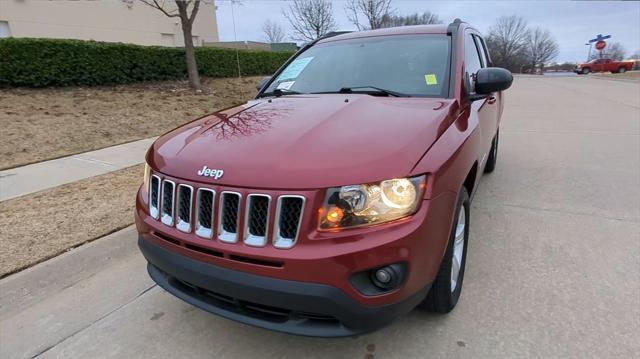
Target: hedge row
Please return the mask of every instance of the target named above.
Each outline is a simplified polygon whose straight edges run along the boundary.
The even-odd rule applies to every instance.
[[[109,85],[143,81],[183,79],[187,77],[184,49],[153,46],[142,46],[129,44],[74,40],[10,38],[0,40],[0,86],[21,86],[32,87],[86,85]],[[212,77],[230,77],[238,75],[238,67],[235,50],[218,48],[197,48],[196,54],[200,75]],[[291,56],[291,52],[275,52],[238,50],[242,75],[246,76],[271,74]]]

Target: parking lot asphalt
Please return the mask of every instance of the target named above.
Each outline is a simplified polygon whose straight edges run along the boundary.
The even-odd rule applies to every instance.
[[[135,230],[131,227],[0,281],[0,358],[121,358],[125,357],[192,358],[478,358],[632,358],[640,351],[640,82],[614,81],[589,77],[517,77],[512,88],[506,94],[506,106],[501,129],[498,165],[494,174],[485,176],[471,207],[471,233],[465,282],[460,301],[452,314],[441,316],[415,310],[382,330],[355,338],[325,339],[299,337],[262,330],[216,317],[182,302],[155,286],[146,274],[144,258],[137,252]]]

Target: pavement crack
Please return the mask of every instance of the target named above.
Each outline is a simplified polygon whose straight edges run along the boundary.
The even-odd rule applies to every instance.
[[[66,336],[55,343],[43,349],[31,357],[31,359],[37,358],[79,333],[87,329],[114,313],[127,306],[157,286],[158,285],[154,284],[144,289],[133,298],[125,303],[123,303],[107,313],[92,321],[88,324],[78,329],[72,333]]]

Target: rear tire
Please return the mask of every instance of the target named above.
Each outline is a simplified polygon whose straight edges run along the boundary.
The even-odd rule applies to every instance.
[[[470,213],[469,196],[465,187],[462,187],[459,194],[452,227],[448,245],[438,273],[427,296],[419,306],[437,313],[449,313],[456,305],[460,296],[464,277],[469,231],[469,223]]]
[[[497,160],[498,150],[499,134],[499,130],[498,130],[492,141],[491,149],[490,150],[488,156],[487,162],[484,169],[484,173],[489,173],[493,172],[496,166]]]

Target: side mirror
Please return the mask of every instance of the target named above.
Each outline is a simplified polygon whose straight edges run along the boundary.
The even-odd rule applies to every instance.
[[[505,69],[496,67],[489,67],[487,68],[483,68],[478,71],[476,75],[476,81],[475,86],[476,94],[480,95],[484,95],[505,90],[511,86],[513,79],[511,72]]]
[[[257,86],[256,87],[257,90],[259,91],[270,81],[271,77],[272,76],[267,76],[260,80]]]

